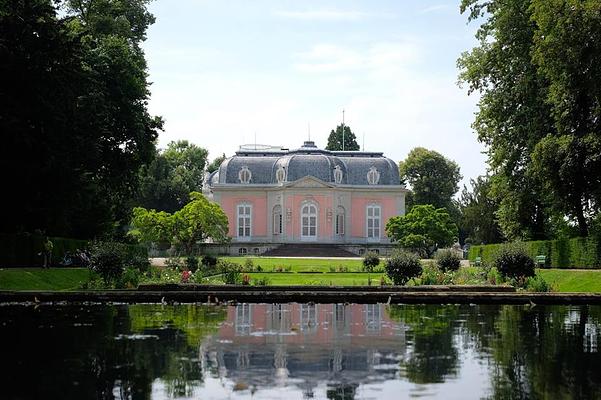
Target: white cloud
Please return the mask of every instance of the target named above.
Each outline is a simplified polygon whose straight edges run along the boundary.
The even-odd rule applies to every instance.
[[[295,69],[302,72],[315,73],[336,73],[357,71],[361,70],[369,72],[389,75],[410,64],[414,63],[419,57],[418,45],[409,41],[404,41],[397,43],[379,43],[372,45],[365,49],[360,49],[328,44],[318,44],[312,47],[309,51],[296,54],[297,61],[294,65]]]
[[[431,13],[444,11],[452,9],[451,5],[445,4],[437,4],[439,5],[434,5],[426,7],[420,10],[420,14],[426,14]]]
[[[274,12],[274,15],[285,18],[310,21],[355,21],[371,17],[390,17],[393,15],[385,14],[367,13],[354,10],[334,10],[322,9],[320,10],[294,11],[279,10]]]

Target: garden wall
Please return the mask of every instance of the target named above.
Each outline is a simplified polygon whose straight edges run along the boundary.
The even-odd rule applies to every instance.
[[[546,266],[554,268],[573,268],[596,269],[601,268],[601,240],[591,237],[586,238],[578,238],[543,241],[532,241],[523,243],[531,257],[542,255],[546,256]],[[469,251],[468,257],[471,262],[477,257],[481,257],[482,262],[491,262],[499,249],[504,244],[491,244],[489,245],[476,245],[471,247]]]
[[[13,267],[34,267],[41,266],[43,262],[43,258],[41,254],[43,247],[44,237],[35,235],[25,234],[20,235],[0,234],[0,268]],[[85,240],[55,237],[49,237],[53,243],[52,260],[53,266],[57,266],[62,260],[66,253],[85,249],[89,242]],[[147,257],[147,251],[145,247],[136,245],[127,245],[132,254]]]

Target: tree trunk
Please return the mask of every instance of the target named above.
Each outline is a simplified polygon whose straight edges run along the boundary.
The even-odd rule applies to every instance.
[[[587,237],[588,235],[588,226],[584,213],[582,206],[580,206],[577,210],[577,219],[579,230],[580,236],[583,237]]]

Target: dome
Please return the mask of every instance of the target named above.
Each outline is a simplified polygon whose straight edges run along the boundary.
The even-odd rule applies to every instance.
[[[394,161],[377,152],[343,151],[330,151],[319,149],[312,141],[306,141],[301,148],[293,150],[270,146],[242,146],[234,156],[227,159],[222,163],[217,173],[213,174],[210,181],[211,185],[222,184],[278,185],[288,182],[293,182],[307,176],[311,176],[331,184],[362,186],[381,185],[400,185],[398,167]]]

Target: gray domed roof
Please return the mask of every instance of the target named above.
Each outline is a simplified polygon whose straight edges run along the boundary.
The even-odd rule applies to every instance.
[[[293,150],[263,146],[256,148],[243,147],[233,156],[224,161],[217,172],[213,174],[210,180],[211,185],[220,184],[248,184],[275,185],[279,184],[276,173],[277,169],[283,168],[286,172],[286,182],[292,182],[307,176],[312,176],[325,182],[336,184],[334,172],[337,165],[342,172],[341,185],[359,185],[372,186],[368,180],[368,173],[373,169],[378,173],[372,176],[379,176],[376,185],[400,185],[398,168],[395,162],[377,152],[341,151],[328,151],[317,148],[313,142],[305,142],[301,148]],[[250,180],[245,183],[241,182],[241,177],[245,180],[248,176],[239,172],[244,169],[250,171]]]

